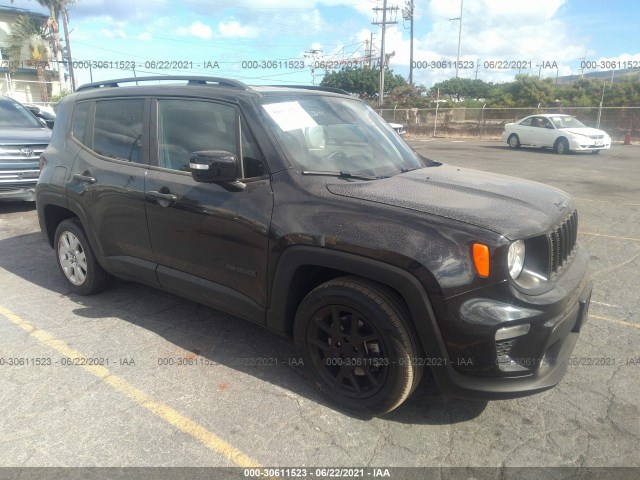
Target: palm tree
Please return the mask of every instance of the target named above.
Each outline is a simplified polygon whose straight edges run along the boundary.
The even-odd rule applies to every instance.
[[[58,21],[61,12],[67,3],[72,3],[76,0],[37,0],[37,3],[49,10],[50,16],[47,25],[51,31],[51,42],[56,59],[59,78],[60,88],[64,90],[65,82],[64,71],[62,57],[62,46],[60,42],[59,29],[59,25]],[[12,4],[14,0],[10,0]]]
[[[7,39],[7,52],[9,59],[12,73],[16,71],[17,65],[23,62],[36,68],[42,101],[46,102],[49,98],[48,89],[46,83],[46,67],[51,57],[49,42],[45,29],[42,28],[37,20],[27,16],[18,16],[10,34]]]

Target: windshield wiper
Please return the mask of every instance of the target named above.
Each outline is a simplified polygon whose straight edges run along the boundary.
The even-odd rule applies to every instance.
[[[305,170],[301,172],[304,175],[329,176],[340,178],[350,179],[367,180],[375,180],[380,179],[386,177],[356,174],[346,171],[323,171]]]

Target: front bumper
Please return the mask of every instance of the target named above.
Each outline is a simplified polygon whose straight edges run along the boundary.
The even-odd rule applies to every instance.
[[[16,200],[35,201],[35,189],[40,173],[39,166],[35,164],[19,168],[8,168],[0,169],[0,200]]]
[[[596,140],[585,137],[584,139],[582,138],[577,139],[573,138],[569,138],[569,144],[570,150],[577,151],[590,151],[603,150],[610,149],[611,143],[611,139]]]
[[[31,201],[35,201],[35,183],[27,185],[6,187],[0,183],[0,201],[6,200]]]
[[[572,262],[551,291],[535,296],[525,295],[506,282],[432,303],[449,361],[431,370],[442,393],[452,396],[475,399],[494,399],[518,397],[542,391],[555,386],[565,374],[580,331],[587,319],[592,286],[588,276],[588,256],[579,248]],[[503,338],[505,332],[512,330],[514,336]]]

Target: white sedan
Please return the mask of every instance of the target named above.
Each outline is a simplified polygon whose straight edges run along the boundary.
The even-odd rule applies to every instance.
[[[515,123],[507,123],[501,139],[507,142],[511,148],[519,148],[524,145],[528,146],[549,147],[559,154],[563,154],[572,151],[590,151],[595,154],[601,150],[610,148],[611,139],[606,132],[586,126],[570,115],[558,114],[541,114],[529,116]]]

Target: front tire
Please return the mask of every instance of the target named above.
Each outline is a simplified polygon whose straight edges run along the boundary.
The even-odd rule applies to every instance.
[[[568,142],[565,138],[561,138],[557,140],[555,144],[554,149],[557,154],[561,155],[569,153],[569,146]]]
[[[508,138],[507,142],[510,148],[512,148],[517,149],[521,147],[521,144],[519,138],[517,134],[511,134]]]
[[[65,220],[58,225],[55,235],[55,248],[59,267],[71,291],[80,295],[88,295],[102,291],[109,285],[111,277],[98,263],[79,220],[76,218]]]
[[[423,364],[417,361],[420,350],[410,322],[410,317],[405,304],[395,292],[380,284],[354,276],[349,276],[330,280],[311,291],[302,301],[297,311],[294,328],[294,342],[298,353],[313,376],[319,389],[334,401],[349,410],[377,415],[386,413],[396,408],[406,400],[419,383],[423,373]]]

